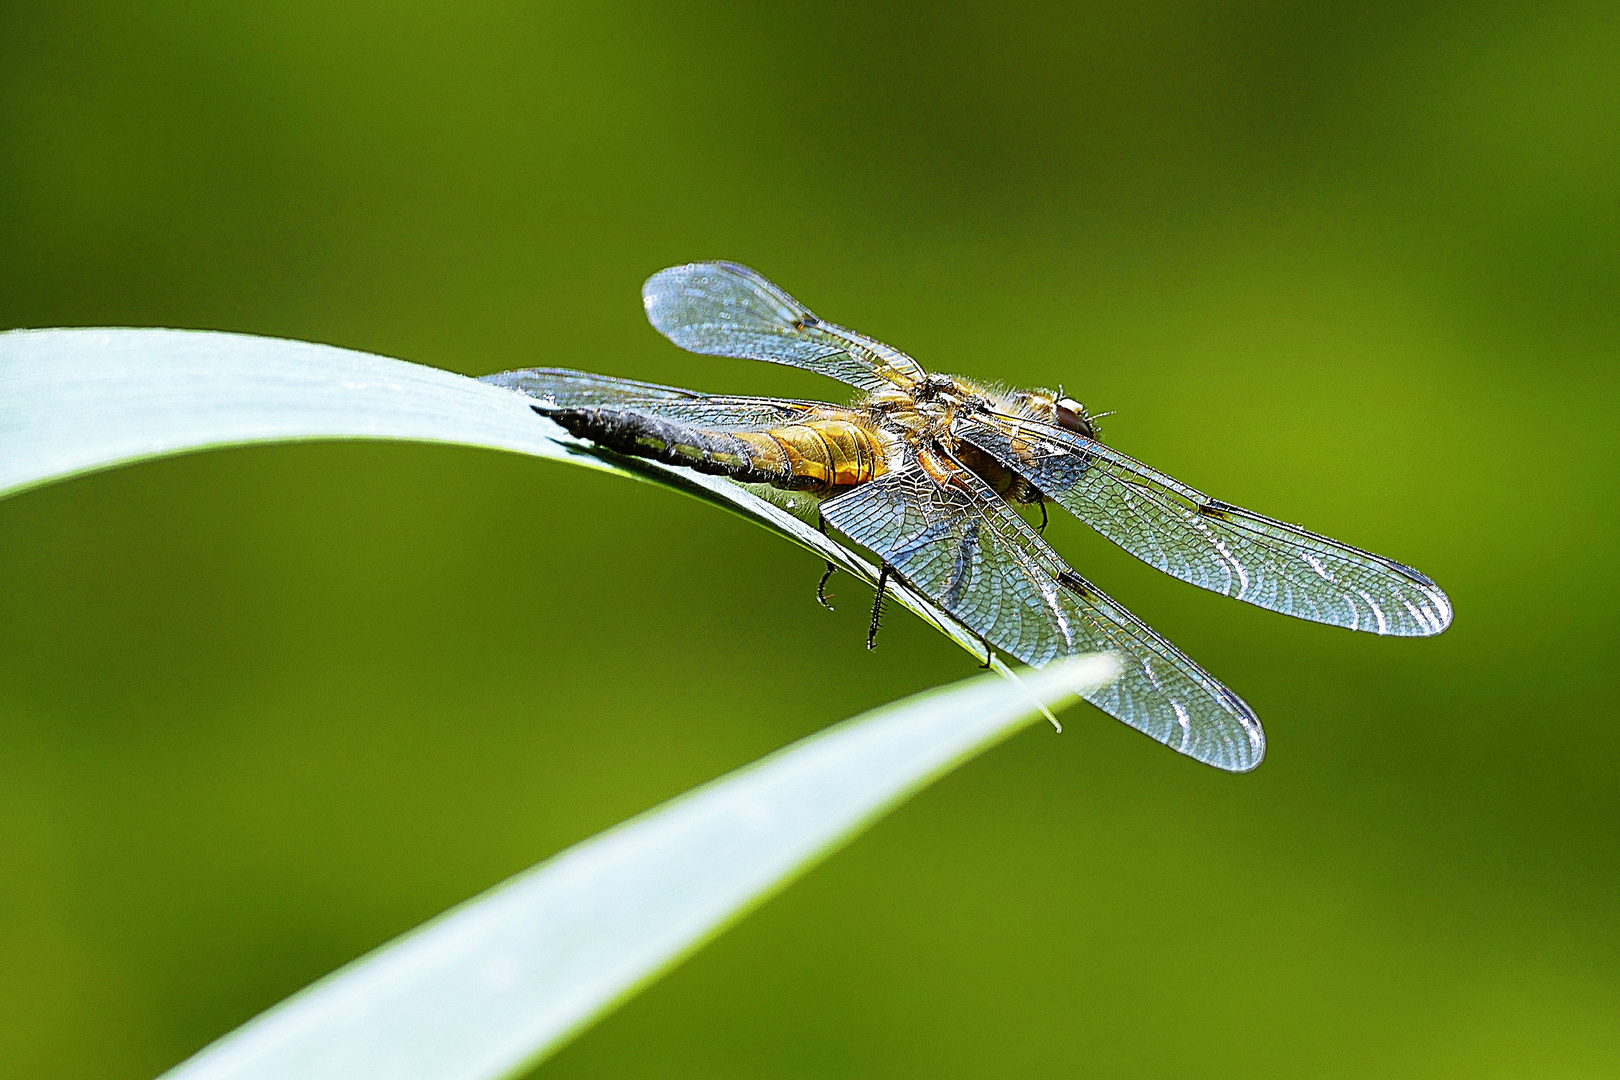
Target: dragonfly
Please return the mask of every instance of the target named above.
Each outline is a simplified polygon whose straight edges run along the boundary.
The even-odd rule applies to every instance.
[[[847,404],[767,397],[718,395],[565,369],[529,368],[487,376],[485,380],[532,396],[534,411],[580,439],[612,451],[813,498],[819,524],[875,555],[880,567],[868,645],[874,644],[887,581],[898,578],[999,653],[1035,667],[1082,653],[1112,652],[1121,659],[1121,677],[1086,697],[1098,708],[1185,755],[1226,770],[1245,771],[1258,765],[1266,750],[1263,729],[1251,707],[1188,656],[1074,570],[1043,537],[1048,503],[1056,504],[1147,565],[1193,585],[1293,617],[1376,634],[1417,637],[1439,634],[1452,622],[1452,604],[1433,580],[1409,566],[1213,498],[1100,442],[1095,419],[1080,402],[1060,392],[1015,389],[929,371],[900,350],[826,321],[757,272],[733,262],[702,262],[664,269],[644,283],[643,300],[650,323],[676,345],[695,353],[772,362],[831,376],[860,392]],[[1040,527],[1026,519],[1039,509]]]

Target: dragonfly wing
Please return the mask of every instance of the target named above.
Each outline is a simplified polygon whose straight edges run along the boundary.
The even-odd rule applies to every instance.
[[[1425,636],[1439,633],[1450,624],[1453,610],[1444,592],[1423,574],[1400,563],[1214,499],[1093,440],[1066,430],[1026,419],[997,416],[990,419],[969,418],[958,423],[954,433],[1031,481],[1040,491],[1131,554],[1162,571],[1200,587],[1299,618],[1386,635]]]
[[[1089,702],[1151,737],[1202,762],[1237,772],[1256,767],[1264,754],[1264,737],[1258,719],[1242,700],[1134,616],[1080,577],[987,484],[965,469],[953,469],[950,484],[942,484],[920,467],[911,467],[860,486],[823,504],[826,522],[877,554],[911,585],[997,649],[1033,666],[1087,652],[1110,651],[1122,657],[1122,676],[1113,684],[1086,695]]]
[[[714,262],[671,267],[650,277],[642,289],[647,316],[654,327],[680,347],[696,353],[761,360],[808,369],[868,391],[911,385],[926,375],[916,361],[898,350],[821,320],[783,290],[749,268],[734,263]]]
[[[642,413],[718,431],[757,431],[795,422],[822,403],[780,399],[702,394],[694,391],[564,369],[534,368],[503,372],[482,377],[480,381],[515,390],[556,409],[600,409]]]

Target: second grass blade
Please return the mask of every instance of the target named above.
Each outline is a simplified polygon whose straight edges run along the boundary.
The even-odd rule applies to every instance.
[[[837,725],[670,802],[562,853],[375,951],[262,1015],[171,1071],[164,1080],[349,1080],[359,1076],[394,1080],[496,1080],[532,1065],[831,852],[908,795],[1039,717],[1037,698],[1057,705],[1104,683],[1117,672],[1112,657],[1088,655],[1029,674],[1024,687],[989,675],[913,697]]]

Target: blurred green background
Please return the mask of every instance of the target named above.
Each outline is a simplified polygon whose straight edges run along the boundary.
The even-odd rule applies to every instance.
[[[1266,765],[1241,778],[1194,765],[1090,709],[1073,712],[1065,735],[1034,728],[909,805],[541,1068],[549,1076],[1594,1077],[1620,1073],[1616,441],[1620,266],[1620,8],[1611,3],[979,5],[67,3],[0,5],[0,326],[147,325],[218,328],[340,344],[472,373],[548,363],[722,391],[840,396],[836,385],[779,367],[683,355],[644,324],[637,287],[661,266],[710,257],[750,262],[828,317],[901,346],[935,369],[1065,388],[1102,411],[1109,442],[1221,497],[1413,563],[1449,589],[1458,619],[1438,640],[1386,640],[1290,621],[1162,578],[1065,520],[1048,534],[1079,566],[1253,703],[1272,739]],[[112,471],[0,502],[0,1073],[21,1077],[147,1078],[336,965],[559,848],[837,719],[972,671],[972,660],[895,608],[875,653],[863,648],[869,589],[835,578],[836,615],[815,605],[816,559],[731,516],[656,488],[517,457],[442,448],[354,444],[242,449]]]

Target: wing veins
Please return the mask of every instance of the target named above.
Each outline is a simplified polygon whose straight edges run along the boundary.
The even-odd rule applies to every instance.
[[[650,323],[674,343],[692,352],[774,362],[818,372],[867,391],[912,385],[926,375],[914,359],[894,348],[816,317],[808,308],[760,274],[740,264],[717,262],[671,267],[652,276],[643,286],[643,298]]]
[[[1038,666],[1058,657],[1095,649],[1119,651],[1127,661],[1121,684],[1087,697],[1104,710],[1158,740],[1199,759],[1230,770],[1254,767],[1263,753],[1264,739],[1254,715],[1239,698],[1155,632],[1072,570],[1009,505],[975,474],[953,467],[950,485],[941,485],[916,464],[863,485],[822,505],[828,524],[883,557],[905,581],[1000,651]],[[964,575],[961,559],[971,548],[972,557]],[[967,533],[977,528],[978,543],[968,543]]]
[[[728,395],[710,395],[688,390],[603,376],[567,369],[539,368],[512,370],[483,377],[479,380],[523,393],[552,408],[634,412],[718,431],[739,432],[763,430],[796,422],[815,410],[837,407],[814,401]]]
[[[1432,581],[1398,562],[1217,500],[1096,441],[1037,421],[991,413],[988,420],[975,417],[959,425],[958,436],[1004,463],[1116,544],[1157,568],[1192,584],[1298,617],[1384,633],[1431,634],[1445,628],[1450,618],[1450,603]],[[1396,625],[1375,614],[1373,625],[1366,628],[1355,598],[1370,589],[1384,607],[1403,609],[1416,593],[1418,613]],[[1018,444],[1036,450],[1040,456],[1025,457]]]

